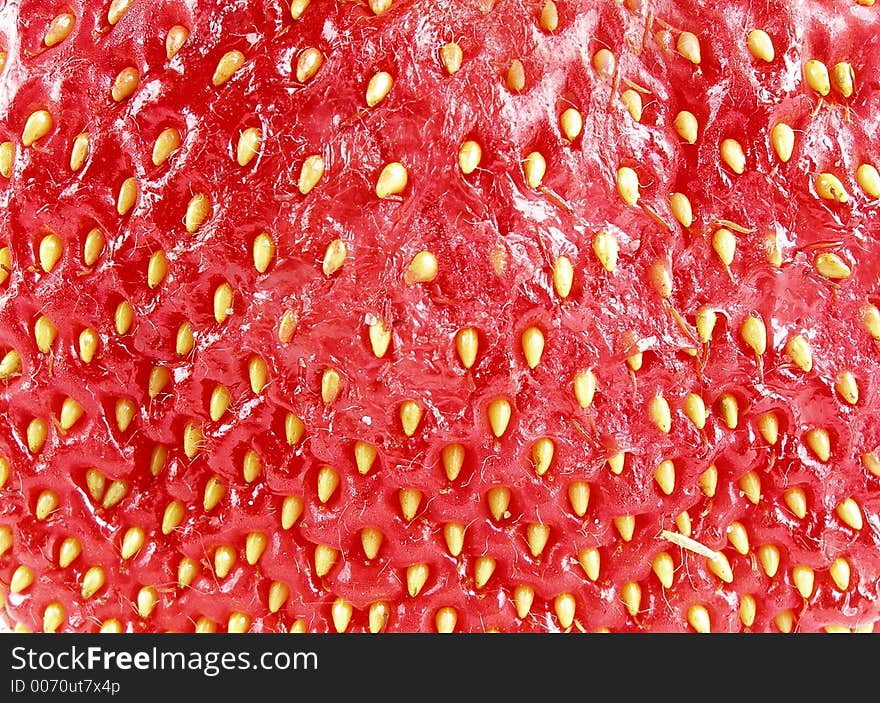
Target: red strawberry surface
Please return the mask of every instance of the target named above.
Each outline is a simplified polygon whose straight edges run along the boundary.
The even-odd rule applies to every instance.
[[[775,631],[870,630],[880,617],[880,479],[878,229],[878,15],[870,0],[747,3],[467,0],[283,1],[9,0],[0,10],[0,218],[0,586],[9,622],[22,629],[60,631]]]

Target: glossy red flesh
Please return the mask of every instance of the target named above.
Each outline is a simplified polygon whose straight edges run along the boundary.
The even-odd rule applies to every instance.
[[[19,0],[0,13],[8,57],[0,86],[2,138],[16,143],[15,173],[3,183],[2,241],[13,250],[13,273],[0,291],[0,351],[19,350],[25,369],[2,388],[0,450],[13,467],[0,504],[0,523],[12,527],[15,545],[0,559],[0,582],[25,563],[38,575],[33,586],[6,599],[11,620],[39,630],[47,602],[63,602],[66,630],[92,631],[111,616],[133,631],[191,630],[200,615],[224,626],[232,611],[248,613],[255,631],[282,631],[301,618],[312,631],[332,630],[331,604],[340,597],[355,607],[350,630],[365,630],[370,603],[390,604],[389,631],[432,631],[438,608],[456,607],[458,630],[556,630],[553,599],[563,592],[576,596],[576,626],[588,630],[686,630],[689,606],[705,604],[714,630],[739,631],[739,596],[752,593],[759,603],[753,630],[772,630],[775,615],[791,609],[802,632],[878,619],[878,481],[858,458],[878,446],[877,345],[859,323],[859,309],[877,292],[877,206],[855,184],[855,168],[877,156],[877,49],[875,9],[840,3],[776,3],[763,15],[741,2],[716,10],[658,2],[634,11],[618,3],[559,2],[559,29],[551,35],[538,26],[540,4],[397,2],[380,18],[360,3],[314,1],[296,22],[284,2],[231,3],[138,3],[111,29],[103,2],[74,2],[77,25],[68,40],[47,51],[41,39],[59,5]],[[690,324],[704,303],[721,313],[713,340],[695,359],[683,351],[692,345],[649,283],[647,270],[658,258],[668,263],[675,283],[670,303]],[[818,101],[801,76],[803,61],[852,62],[858,82],[853,98]],[[735,581],[725,585],[694,555],[659,537],[687,509],[694,539],[729,556]],[[640,124],[611,93],[626,86],[598,78],[589,61],[603,45],[615,52],[620,75],[649,90]],[[86,413],[66,435],[56,426],[38,456],[28,453],[24,432],[32,417],[56,418],[68,394]],[[89,466],[131,483],[129,496],[112,509],[97,508],[83,487]],[[643,201],[670,224],[671,232],[618,196],[613,179],[621,164],[637,169]],[[701,70],[659,42],[662,21],[700,36]],[[719,218],[744,225],[729,277],[710,247]],[[405,163],[411,180],[402,197],[379,201],[373,191],[379,171],[390,160]],[[814,273],[814,251],[837,251],[853,268],[853,276],[836,286]],[[769,344],[760,366],[737,332],[750,312],[768,325]],[[441,271],[434,283],[406,286],[403,273],[423,248],[436,253]],[[600,228],[617,234],[622,256],[613,276],[601,268],[590,247]],[[747,53],[744,28],[763,27],[774,38],[776,61],[760,65]],[[838,174],[852,198],[843,206],[818,199],[812,182],[820,170]],[[509,396],[515,409],[508,433],[496,442],[485,418],[488,401]],[[34,109],[49,109],[56,127],[32,148],[21,147],[21,129]],[[770,147],[769,130],[780,119],[798,130],[793,158],[782,166]],[[51,229],[66,243],[64,257],[49,275],[36,264],[37,242]],[[246,168],[234,162],[237,135],[248,126],[263,129],[262,153]],[[793,367],[782,348],[795,332],[810,338],[816,364],[810,374]],[[481,333],[477,364],[468,373],[455,354],[454,334],[469,325]],[[170,125],[184,134],[183,147],[159,168],[149,160],[155,138]],[[196,234],[181,223],[189,198],[200,191],[211,195],[213,214]],[[582,411],[571,392],[572,375],[593,368],[600,383],[593,407]],[[328,173],[307,197],[295,189],[302,161],[323,153]],[[519,346],[527,326],[539,325],[548,340],[541,364],[530,371]],[[575,287],[565,303],[552,290],[552,262],[562,254],[575,264]],[[291,64],[310,45],[323,51],[325,64],[307,85],[297,84]],[[113,77],[125,66],[137,66],[142,81],[132,97],[117,105],[109,98]],[[394,337],[385,359],[372,355],[365,322],[374,315],[391,325]],[[233,48],[245,53],[245,67],[218,89],[209,82],[219,57]],[[456,482],[446,480],[438,454],[452,440],[467,447],[465,468]],[[265,275],[252,267],[251,242],[264,230],[274,238],[278,254]],[[649,421],[646,403],[661,391],[673,408],[672,433],[663,436]],[[804,446],[803,432],[818,425],[832,432],[832,460],[823,464]],[[738,177],[719,161],[718,143],[736,137],[747,152],[747,170]],[[385,101],[368,110],[363,92],[376,69],[390,72],[396,83]],[[531,469],[530,446],[545,435],[557,443],[553,466],[543,478]],[[235,290],[232,315],[222,326],[213,321],[211,293],[225,279]],[[521,160],[536,149],[548,160],[544,191],[526,186]],[[696,220],[687,231],[674,221],[665,200],[672,190],[689,194]],[[337,468],[343,481],[327,506],[316,499],[316,475],[323,463]],[[148,545],[124,564],[119,557],[120,536],[133,524],[147,528]],[[51,358],[37,352],[32,325],[43,313],[59,328]],[[713,411],[702,433],[682,413],[684,396],[698,391]],[[397,409],[404,399],[422,403],[426,413],[413,439],[402,434]],[[481,170],[463,177],[456,165],[459,145],[468,138],[483,146]],[[82,265],[83,236],[98,225],[109,245],[92,270]],[[82,574],[93,564],[105,567],[109,583],[85,605],[79,595]],[[329,279],[320,270],[325,248],[336,237],[348,244],[346,265]],[[215,473],[228,481],[228,496],[209,515],[201,508],[204,483]],[[220,423],[208,419],[208,398],[217,382],[230,387],[234,404]],[[147,260],[160,247],[169,254],[169,275],[155,292],[146,286]],[[183,427],[193,419],[204,426],[206,445],[193,462],[182,454]],[[166,538],[158,529],[165,505],[174,498],[189,506],[182,527]],[[559,131],[559,113],[573,104],[584,114],[584,134],[570,144]],[[834,376],[845,367],[857,376],[862,397],[850,407],[834,392]],[[100,331],[100,353],[89,366],[76,357],[76,338],[85,326]],[[218,581],[210,569],[213,550],[223,543],[240,553],[232,574]],[[493,521],[485,492],[498,484],[513,490],[509,518]],[[861,504],[866,526],[858,533],[838,520],[834,506],[848,496]],[[693,111],[701,127],[696,146],[683,143],[671,126],[681,109]],[[119,186],[133,174],[141,185],[137,206],[123,218],[114,209]],[[329,408],[320,401],[320,376],[330,366],[343,374],[343,393]],[[761,573],[753,552],[766,542],[779,546],[783,560],[773,580]],[[571,480],[588,481],[592,490],[586,518],[574,516],[566,494]],[[469,526],[460,560],[446,553],[442,526],[452,520]],[[664,590],[650,569],[653,556],[665,549],[677,566],[673,588]],[[70,144],[82,130],[91,133],[92,153],[79,174],[69,169]],[[754,427],[757,416],[774,409],[782,420],[780,442],[769,447]],[[256,353],[268,363],[271,384],[258,396],[248,384],[247,361]],[[305,514],[289,532],[280,527],[280,504],[287,494],[305,498]],[[738,397],[742,414],[736,431],[722,425],[716,399],[727,390]],[[792,585],[791,568],[800,563],[816,570],[816,592],[805,602]],[[244,562],[244,535],[258,529],[270,537],[258,568]],[[156,363],[174,370],[171,390],[150,401],[146,381]],[[359,476],[352,455],[356,439],[380,447],[373,472]],[[437,49],[453,39],[464,49],[463,68],[452,77],[444,72]],[[118,397],[132,398],[140,412],[125,434],[115,428],[112,409]],[[142,584],[157,587],[161,601],[149,619],[139,618],[132,603]],[[181,554],[202,561],[201,575],[189,590],[174,585]],[[60,493],[60,508],[44,523],[33,517],[36,496],[47,487]],[[538,560],[526,548],[526,524],[550,525],[550,542]],[[378,558],[368,563],[359,544],[362,527],[378,527],[386,536]],[[175,332],[184,319],[196,330],[196,350],[183,360],[174,354]],[[736,519],[747,528],[753,550],[742,557],[727,544],[726,527]],[[82,540],[83,553],[68,569],[57,568],[58,543],[71,534]],[[113,330],[113,310],[125,298],[136,310],[135,329],[122,337]],[[318,579],[312,563],[316,543],[341,550],[332,572]],[[173,61],[165,58],[165,33],[175,23],[190,28],[190,38]],[[676,488],[663,497],[651,475],[666,457],[677,465]],[[598,582],[587,581],[575,555],[598,546],[603,564]],[[425,495],[415,520],[402,520],[398,489],[417,488]],[[799,521],[781,499],[788,487],[804,486],[810,511]],[[536,589],[530,617],[518,619],[510,595],[519,583]],[[267,612],[267,589],[273,579],[289,584],[291,597],[278,614]],[[497,570],[483,590],[473,587],[474,561],[485,554],[496,558]],[[846,594],[833,587],[827,568],[840,555],[854,573]],[[526,66],[526,89],[517,95],[505,87],[506,66],[516,57]],[[415,599],[406,594],[405,569],[428,563],[429,580]],[[641,611],[632,618],[621,602],[621,586],[630,580],[642,586]],[[291,411],[308,427],[303,444],[289,448],[282,426]],[[761,476],[762,498],[752,506],[736,483],[751,469]],[[252,485],[241,478],[245,450],[257,450],[265,471]],[[289,307],[300,321],[289,344],[277,341],[278,319]],[[763,242],[770,230],[784,243],[781,269],[769,265]],[[720,472],[714,500],[701,493],[697,478],[713,462]],[[619,515],[636,515],[635,537],[625,544],[611,523]],[[163,473],[151,476],[148,457],[158,442],[171,452]],[[615,477],[604,462],[618,448],[628,452],[624,473]],[[624,361],[638,347],[645,365],[633,375]]]

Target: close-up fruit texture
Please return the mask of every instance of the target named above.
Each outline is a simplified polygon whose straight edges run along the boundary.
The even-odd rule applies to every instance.
[[[880,363],[880,174],[880,26],[873,0],[689,0],[163,0],[7,0],[0,4],[0,597],[8,626],[23,632],[865,632],[880,618],[880,417],[877,410]]]

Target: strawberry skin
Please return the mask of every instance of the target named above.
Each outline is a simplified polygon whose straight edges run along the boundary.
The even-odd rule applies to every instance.
[[[724,631],[869,631],[878,619],[880,422],[875,408],[880,332],[877,152],[878,48],[871,2],[732,4],[716,9],[689,2],[466,2],[275,0],[247,4],[81,0],[68,6],[17,0],[0,9],[0,199],[0,588],[9,622],[20,629],[58,631]]]

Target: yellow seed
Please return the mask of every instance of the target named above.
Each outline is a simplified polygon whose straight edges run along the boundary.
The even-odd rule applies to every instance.
[[[698,132],[699,128],[697,120],[694,114],[689,111],[684,110],[677,113],[673,123],[676,131],[681,138],[690,144],[694,144],[698,137]]]
[[[552,463],[555,452],[555,445],[552,439],[544,437],[536,440],[531,449],[531,456],[533,468],[538,476],[543,476],[549,469]]]
[[[285,583],[278,581],[273,581],[270,587],[268,595],[268,608],[271,613],[276,613],[281,609],[288,599],[290,593],[289,588]]]
[[[487,501],[490,512],[494,520],[498,522],[508,517],[508,510],[511,498],[511,490],[505,486],[495,486],[487,492]]]
[[[759,547],[757,551],[759,561],[763,570],[768,577],[772,579],[778,571],[780,563],[780,553],[777,547],[771,544],[766,544]]]
[[[691,537],[692,525],[689,513],[686,510],[676,515],[675,522],[678,532],[686,537]]]
[[[739,480],[738,484],[740,489],[747,498],[754,504],[758,504],[761,497],[761,480],[759,474],[754,471],[750,471],[742,476]]]
[[[535,592],[533,588],[527,585],[519,585],[514,589],[513,598],[518,617],[523,620],[529,615],[534,599]]]
[[[252,566],[256,565],[265,551],[268,543],[268,538],[263,532],[252,532],[247,535],[246,540],[245,555],[247,563]]]
[[[832,200],[841,203],[845,203],[849,201],[849,196],[840,180],[833,174],[826,172],[822,172],[817,177],[815,183],[816,191],[820,198],[827,200]]]
[[[326,545],[318,545],[315,549],[314,557],[315,573],[319,578],[324,576],[331,570],[337,559],[338,555],[338,551]]]
[[[240,612],[234,612],[230,614],[227,623],[227,632],[239,634],[247,632],[250,627],[251,622],[249,617],[247,614]]]
[[[765,440],[771,445],[775,445],[778,440],[779,428],[778,420],[776,416],[773,412],[767,412],[759,417],[757,422],[759,431]]]
[[[333,404],[338,398],[342,389],[342,378],[338,370],[333,368],[328,368],[322,373],[321,384],[321,393],[322,401],[327,405]]]
[[[712,242],[714,250],[723,264],[726,266],[730,266],[733,260],[735,254],[737,243],[736,236],[729,230],[725,228],[720,228],[714,233]]]
[[[236,149],[236,162],[242,167],[246,166],[259,154],[262,141],[262,133],[260,129],[255,127],[251,127],[243,130],[239,137]]]
[[[763,30],[759,29],[752,29],[747,36],[747,47],[752,56],[756,59],[762,60],[769,63],[773,61],[775,57],[775,52],[772,40],[768,34]]]
[[[383,320],[376,318],[369,325],[368,330],[371,347],[373,354],[378,358],[383,358],[387,352],[391,341],[391,331]]]
[[[181,25],[174,25],[169,30],[166,36],[165,46],[167,59],[170,60],[176,55],[186,42],[189,36],[189,30]]]
[[[663,298],[670,298],[673,286],[672,276],[667,263],[662,260],[656,260],[651,266],[648,271],[648,277],[655,291]]]
[[[9,350],[0,360],[0,381],[4,381],[14,376],[22,374],[22,362],[20,354],[15,350]]]
[[[736,429],[739,421],[739,405],[736,396],[730,393],[724,392],[719,398],[719,413],[726,426],[730,429]]]
[[[163,534],[167,535],[174,531],[181,523],[185,515],[185,508],[183,504],[177,501],[171,501],[164,510],[161,529]]]
[[[795,137],[793,129],[787,123],[781,122],[775,124],[771,132],[771,143],[778,157],[783,163],[787,163],[791,158],[793,150]]]
[[[861,310],[861,321],[864,328],[874,339],[880,340],[880,310],[874,305],[870,303],[866,303]]]
[[[742,555],[748,554],[749,550],[749,541],[748,534],[745,527],[740,522],[734,521],[727,527],[727,536],[730,543],[736,551]]]
[[[521,336],[521,346],[528,366],[533,369],[539,365],[543,352],[545,344],[544,336],[541,330],[537,327],[531,326],[524,331]]]
[[[304,161],[302,165],[297,186],[298,189],[302,195],[306,195],[312,191],[320,181],[325,172],[325,161],[321,155],[317,154],[308,156]]]
[[[670,495],[673,491],[675,487],[676,476],[674,463],[671,460],[667,459],[661,462],[654,471],[654,479],[661,490],[666,495]]]
[[[506,77],[506,86],[513,92],[521,92],[525,86],[525,73],[523,63],[518,59],[514,59],[509,66]]]
[[[251,483],[257,479],[262,473],[262,465],[258,454],[252,450],[248,450],[243,458],[242,471],[244,479],[247,483]]]
[[[599,576],[601,558],[598,549],[591,548],[582,550],[578,554],[577,559],[585,574],[589,580],[596,581]]]
[[[707,413],[705,404],[701,396],[695,393],[689,393],[685,400],[685,413],[697,429],[704,429],[707,418]]]
[[[319,50],[313,47],[309,47],[302,51],[297,59],[296,72],[296,80],[301,83],[305,83],[312,80],[324,62],[324,56]]]
[[[660,552],[654,558],[652,562],[652,569],[664,588],[671,588],[673,583],[674,573],[674,563],[672,557],[666,552]]]
[[[830,80],[828,70],[824,63],[815,59],[808,60],[804,67],[804,72],[806,80],[810,88],[811,88],[822,96],[827,96],[830,91]]]
[[[0,558],[13,546],[13,537],[11,528],[5,525],[0,525]]]
[[[740,329],[740,335],[743,340],[753,351],[756,355],[760,356],[764,354],[766,350],[767,340],[767,332],[766,327],[762,319],[756,315],[750,315],[744,320]]]
[[[609,50],[605,48],[601,48],[592,56],[592,65],[598,76],[602,80],[607,80],[613,78],[616,68],[616,59],[613,53]]]
[[[862,163],[858,168],[856,172],[856,179],[858,184],[865,194],[872,198],[880,198],[880,174],[874,165],[866,163]]]
[[[35,575],[32,569],[25,565],[19,565],[12,574],[9,584],[9,592],[13,594],[21,593],[32,585],[35,579]]]
[[[322,264],[322,269],[325,276],[329,277],[342,268],[348,255],[347,246],[344,240],[340,239],[335,239],[329,243],[324,256]]]
[[[677,42],[677,49],[680,55],[695,65],[699,65],[701,61],[701,49],[698,37],[692,33],[687,31],[682,31],[679,35]]]
[[[174,128],[166,128],[158,136],[154,144],[152,154],[152,161],[155,166],[163,164],[180,146],[180,142],[181,138],[178,130]]]
[[[0,146],[0,175],[6,178],[10,178],[13,170],[15,155],[15,145],[10,141],[5,141]]]
[[[355,442],[354,451],[355,459],[358,471],[362,475],[366,475],[372,469],[378,454],[376,447],[368,443],[361,441]]]
[[[409,400],[400,404],[399,411],[399,415],[403,431],[405,435],[410,437],[414,435],[423,417],[423,407],[415,401]]]
[[[120,216],[124,216],[136,203],[138,192],[138,184],[136,178],[130,177],[124,180],[120,187],[117,199],[117,212]]]
[[[631,541],[634,533],[635,523],[635,516],[625,515],[627,516],[620,516],[613,519],[613,523],[621,538],[625,542]]]
[[[108,22],[111,26],[117,24],[126,13],[127,13],[134,3],[134,0],[112,0],[109,7],[107,17]]]
[[[554,600],[554,610],[562,628],[568,630],[573,624],[576,612],[576,602],[574,596],[569,593],[564,593],[557,596]]]
[[[164,251],[160,249],[153,253],[150,258],[148,263],[147,280],[149,289],[155,289],[164,279],[168,272],[169,264],[167,257]]]
[[[556,4],[553,0],[547,0],[542,8],[539,19],[539,24],[544,31],[552,33],[558,28],[558,12]]]
[[[245,56],[241,51],[235,50],[231,50],[223,55],[218,62],[212,77],[212,84],[217,87],[227,82],[242,66],[245,60]]]
[[[46,606],[43,612],[43,631],[47,633],[52,633],[57,631],[64,622],[66,615],[63,605],[59,602],[52,602]]]
[[[573,378],[573,389],[575,397],[581,408],[585,409],[591,406],[594,398],[597,387],[597,379],[593,370],[584,370],[576,373]]]
[[[190,586],[198,575],[199,571],[199,566],[197,562],[191,558],[187,557],[183,557],[178,564],[177,577],[178,586],[182,589]]]
[[[305,426],[301,419],[292,413],[288,413],[285,419],[285,436],[288,444],[293,446],[299,443],[305,433]]]
[[[734,173],[741,174],[745,171],[746,159],[742,146],[738,141],[731,138],[726,138],[721,142],[720,149],[721,156],[724,161]]]
[[[786,352],[791,358],[794,364],[800,368],[803,372],[808,372],[812,369],[813,361],[811,348],[809,342],[801,335],[795,335],[789,339],[785,347]]]
[[[637,173],[630,167],[624,166],[617,169],[616,184],[618,192],[627,205],[635,205],[638,201],[640,196],[638,190],[639,185]]]
[[[849,278],[852,273],[851,267],[839,256],[832,252],[824,252],[817,255],[813,261],[814,267],[818,273],[826,278],[833,280],[840,280]]]
[[[37,110],[28,116],[21,136],[22,144],[26,147],[30,146],[50,132],[53,127],[53,119],[51,114],[46,110]]]
[[[105,582],[105,574],[104,569],[99,566],[93,566],[84,574],[82,579],[81,594],[83,599],[89,599],[98,591],[102,588]]]
[[[796,565],[792,571],[792,580],[801,597],[805,599],[809,599],[813,592],[815,580],[815,575],[813,569],[805,565]]]
[[[126,481],[117,479],[110,482],[101,504],[106,510],[116,505],[124,499],[128,493],[130,484]]]
[[[432,253],[428,251],[419,251],[412,260],[405,274],[404,278],[406,285],[412,285],[418,283],[427,283],[436,279],[438,272],[438,262],[436,256]]]
[[[205,512],[209,512],[219,504],[225,496],[227,490],[225,482],[218,476],[214,475],[208,479],[205,486],[203,496],[203,507]]]
[[[80,404],[71,397],[67,397],[63,402],[59,418],[59,424],[62,430],[67,431],[82,417],[84,410]]]
[[[391,162],[383,168],[378,178],[375,190],[377,197],[382,199],[402,193],[406,188],[408,181],[408,172],[405,166],[398,162]]]
[[[232,313],[233,289],[229,283],[224,282],[215,289],[213,297],[213,307],[214,319],[218,324],[222,324]]]
[[[99,632],[103,634],[118,634],[123,632],[123,625],[118,619],[110,618],[101,624]]]
[[[862,454],[861,459],[866,468],[872,475],[880,477],[880,459],[876,452],[869,452]]]
[[[143,546],[146,540],[146,535],[144,530],[139,527],[131,527],[124,534],[121,545],[121,556],[123,560],[128,559],[135,555]]]
[[[563,133],[569,141],[573,141],[581,134],[583,127],[583,118],[580,112],[574,108],[568,108],[560,115],[560,126]]]
[[[369,107],[373,107],[385,99],[393,86],[393,79],[391,75],[384,71],[379,71],[373,75],[368,83],[366,94],[366,102]]]
[[[292,0],[290,7],[291,15],[294,20],[299,20],[310,4],[311,0]]]
[[[837,505],[836,512],[839,518],[847,525],[858,531],[862,529],[864,525],[863,515],[859,504],[852,498],[846,498]]]
[[[74,15],[69,13],[61,13],[52,19],[43,41],[46,47],[51,47],[55,46],[66,39],[72,31],[75,25],[76,19]]]
[[[859,391],[858,384],[854,375],[851,371],[847,370],[839,371],[836,377],[835,387],[838,393],[844,401],[852,405],[857,404],[859,399]]]
[[[0,490],[2,490],[6,485],[11,477],[12,469],[9,461],[5,456],[0,456]]]
[[[568,488],[568,498],[573,511],[578,517],[583,517],[586,513],[589,505],[590,495],[590,485],[586,482],[577,480],[570,482]]]
[[[265,361],[260,356],[254,356],[249,360],[248,367],[248,376],[252,392],[259,395],[266,386],[268,382],[268,368]]]
[[[290,530],[304,512],[304,503],[303,499],[297,496],[286,496],[282,504],[281,517],[281,525],[284,530]]]
[[[340,477],[338,472],[333,468],[327,465],[320,467],[317,478],[317,492],[320,503],[325,504],[330,500],[340,484]]]
[[[669,433],[671,429],[671,411],[668,401],[661,395],[656,395],[649,401],[648,410],[649,416],[654,425],[663,433]]]
[[[614,234],[604,231],[600,231],[594,236],[592,245],[594,254],[606,271],[611,272],[615,270],[618,259],[618,240]]]
[[[71,150],[70,161],[70,169],[75,172],[81,169],[89,153],[90,141],[88,133],[81,133],[75,137]]]
[[[232,399],[230,390],[225,386],[219,384],[214,387],[209,402],[209,413],[211,420],[215,422],[219,421],[228,409]]]
[[[47,422],[41,418],[34,418],[28,425],[26,433],[27,443],[30,453],[35,455],[39,453],[43,447],[48,436],[49,427]]]
[[[831,449],[829,432],[824,428],[813,428],[806,433],[805,438],[807,445],[818,458],[823,462],[829,461]]]
[[[487,408],[487,413],[490,425],[493,433],[496,438],[502,437],[505,433],[508,427],[512,413],[511,403],[505,398],[502,397],[491,400]]]
[[[698,311],[696,317],[696,324],[699,338],[705,345],[710,341],[717,321],[717,313],[709,307],[703,306]]]
[[[794,487],[784,492],[783,497],[786,504],[793,514],[800,519],[805,518],[807,511],[807,500],[806,495],[803,489],[799,487]]]
[[[426,582],[429,575],[429,569],[427,564],[415,564],[408,567],[406,571],[406,575],[407,591],[411,597],[416,597],[420,593]]]
[[[132,95],[138,86],[140,78],[140,73],[136,68],[128,67],[121,71],[115,78],[111,91],[112,98],[116,103],[126,99]]]
[[[443,607],[438,610],[435,616],[435,628],[438,633],[448,634],[454,632],[457,622],[457,611],[451,607]]]
[[[710,571],[725,583],[733,583],[733,574],[731,566],[726,556],[719,551],[715,557],[707,559],[707,565]]]
[[[545,157],[540,153],[536,151],[528,154],[525,159],[523,165],[525,177],[530,188],[536,189],[540,187],[546,173],[547,163]]]
[[[87,235],[84,243],[83,252],[83,260],[86,266],[90,266],[94,265],[104,249],[106,242],[101,230],[97,228],[93,228]]]
[[[80,554],[82,550],[81,542],[74,537],[67,537],[62,542],[59,548],[59,552],[58,561],[59,567],[63,569],[68,567]],[[0,554],[2,554],[3,549],[0,549]]]
[[[625,466],[625,452],[615,452],[606,459],[610,470],[613,474],[618,475],[622,473]]]
[[[212,204],[210,199],[205,193],[200,193],[193,196],[188,203],[184,219],[184,222],[187,232],[194,233],[202,226],[209,216],[211,212]]]
[[[690,227],[693,222],[693,211],[690,201],[686,195],[676,192],[672,192],[669,197],[670,210],[677,221],[684,227]]]
[[[52,346],[57,336],[57,329],[50,319],[42,314],[36,321],[34,325],[34,338],[39,351],[45,354],[50,354]]]
[[[642,116],[643,110],[643,102],[640,94],[636,91],[632,89],[628,89],[621,93],[620,98],[633,120],[639,122]]]
[[[222,579],[226,577],[231,571],[235,563],[237,557],[235,552],[230,546],[222,545],[215,550],[214,557],[214,571],[217,578]]]
[[[463,142],[459,150],[458,161],[459,167],[463,174],[468,175],[477,169],[480,163],[482,155],[482,151],[480,145],[475,141],[470,140]]]
[[[694,604],[687,610],[687,620],[691,627],[698,633],[704,634],[711,632],[711,623],[710,616],[707,609],[702,604]]]
[[[12,270],[12,253],[10,247],[2,247],[0,250],[0,285],[2,285],[8,280]]]
[[[95,502],[100,502],[106,490],[106,476],[96,468],[89,468],[86,473],[86,483],[90,495]]]
[[[449,554],[454,557],[458,557],[461,553],[463,548],[465,531],[465,526],[459,523],[450,522],[444,526],[444,538]]]
[[[361,542],[364,553],[368,560],[375,559],[381,547],[384,537],[383,533],[379,530],[374,528],[366,527],[361,530]]]
[[[838,590],[847,591],[849,587],[851,575],[851,568],[849,563],[844,557],[839,557],[829,566],[829,572],[834,583]]]
[[[449,75],[453,75],[461,68],[463,60],[463,52],[459,44],[454,42],[450,42],[443,45],[439,51],[441,61],[446,71]]]
[[[144,619],[149,617],[158,603],[159,598],[156,589],[152,587],[146,586],[139,590],[137,597],[137,610],[140,617]]]
[[[630,581],[624,584],[621,589],[621,599],[628,612],[632,617],[636,617],[639,612],[641,604],[642,594],[641,588],[638,583]]]
[[[445,445],[441,453],[441,457],[445,474],[448,480],[453,481],[457,479],[462,469],[465,457],[465,449],[463,445],[456,443]]]
[[[570,259],[566,256],[560,256],[555,261],[553,267],[553,278],[554,288],[559,298],[566,299],[570,294],[573,286],[574,270]]]
[[[176,354],[179,356],[186,356],[193,350],[195,341],[191,324],[188,322],[183,322],[178,329],[176,336],[175,347]]]
[[[411,521],[418,512],[422,499],[422,492],[416,489],[401,489],[398,494],[398,497],[402,515],[405,520]]]

